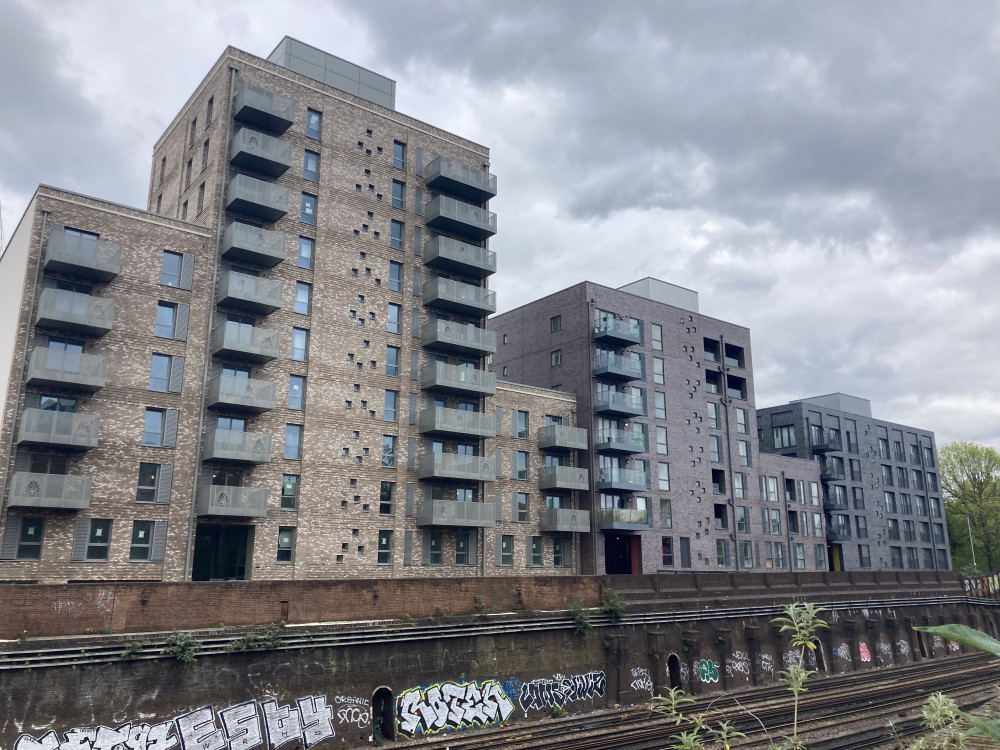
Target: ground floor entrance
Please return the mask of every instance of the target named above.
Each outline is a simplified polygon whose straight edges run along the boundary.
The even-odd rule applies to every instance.
[[[640,536],[631,534],[605,534],[605,574],[641,574]]]
[[[196,532],[194,556],[192,570],[192,580],[198,581],[213,580],[245,580],[249,578],[249,562],[251,557],[254,527],[249,525],[199,523]]]

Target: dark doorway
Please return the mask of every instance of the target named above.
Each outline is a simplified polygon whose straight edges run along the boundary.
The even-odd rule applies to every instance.
[[[832,544],[828,546],[829,570],[833,572],[843,572],[844,570],[842,551],[842,548],[840,544]]]
[[[198,581],[213,580],[247,580],[249,571],[248,560],[253,538],[253,527],[248,525],[199,524],[196,531],[194,556],[192,568],[192,580]]]
[[[386,687],[380,687],[374,692],[372,700],[372,714],[373,738],[379,736],[384,740],[393,740],[395,736],[395,717],[394,713],[395,705],[394,698],[390,689]]]
[[[920,657],[926,659],[927,657],[927,651],[923,636],[921,631],[916,631],[918,646]]]
[[[671,688],[678,688],[682,687],[681,681],[680,662],[679,657],[675,654],[670,654],[667,661],[667,667],[669,683]]]
[[[605,535],[605,558],[606,574],[633,574],[632,562],[631,535]]]

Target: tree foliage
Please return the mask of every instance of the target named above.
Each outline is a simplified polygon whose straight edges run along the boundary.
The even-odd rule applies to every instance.
[[[970,525],[978,567],[986,572],[995,572],[1000,558],[1000,452],[991,447],[968,442],[955,442],[944,445],[939,452],[939,476],[953,543],[953,557],[959,539],[968,539]]]

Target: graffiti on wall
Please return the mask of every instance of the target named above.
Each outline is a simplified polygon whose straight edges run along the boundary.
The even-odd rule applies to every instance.
[[[864,642],[859,642],[859,653],[861,662],[870,662],[872,658],[868,645]]]
[[[433,734],[446,730],[455,730],[498,723],[505,720],[513,713],[514,704],[508,697],[500,683],[493,679],[486,680],[436,683],[432,685],[412,688],[401,693],[397,700],[397,721],[399,732],[411,738],[421,734]]]
[[[502,687],[505,693],[511,701],[517,701],[522,683],[516,676],[512,676],[502,683]]]
[[[686,662],[682,662],[680,665],[680,675],[682,683],[688,683],[690,678],[689,668]]]
[[[730,656],[726,663],[726,668],[727,676],[732,677],[737,674],[748,676],[750,675],[750,661],[747,652],[736,650]]]
[[[906,640],[899,640],[897,643],[897,647],[901,655],[905,656],[909,656],[910,652],[910,643]]]
[[[883,641],[876,642],[876,652],[881,663],[891,663],[893,660],[892,649],[891,644]]]
[[[274,749],[294,740],[306,749],[335,736],[332,709],[327,703],[325,695],[301,697],[293,703],[279,706],[276,699],[251,700],[216,711],[212,705],[203,706],[169,720],[155,724],[128,722],[115,728],[104,726],[74,728],[64,733],[61,742],[54,730],[37,737],[24,733],[16,740],[13,750],[135,750],[245,750],[266,744]]]
[[[337,706],[337,723],[352,725],[362,729],[370,725],[371,717],[370,701],[364,698],[349,696],[336,696],[334,702]]]
[[[763,673],[773,674],[774,670],[774,664],[772,655],[770,654],[761,653],[756,656],[756,664],[759,670]]]
[[[702,659],[697,662],[698,670],[698,676],[702,683],[717,683],[719,680],[719,666],[718,662],[706,659]]]
[[[592,671],[584,674],[570,676],[554,675],[552,679],[538,679],[522,684],[519,699],[520,705],[526,716],[529,710],[547,709],[557,705],[561,707],[570,702],[580,701],[605,696],[606,679],[604,671]]]
[[[648,692],[651,698],[654,691],[652,679],[647,669],[640,667],[636,667],[631,670],[632,678],[631,687],[635,690],[641,692]]]

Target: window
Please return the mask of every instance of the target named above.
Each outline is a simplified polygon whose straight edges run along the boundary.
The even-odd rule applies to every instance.
[[[890,457],[888,440],[884,438],[879,438],[878,440],[879,454],[880,459],[889,459]]]
[[[157,306],[155,329],[155,336],[162,338],[172,339],[174,337],[177,309],[177,305],[160,301]]]
[[[720,387],[721,379],[720,374],[716,371],[707,371],[705,374],[705,384],[707,392],[713,394],[720,394]]]
[[[199,187],[198,191],[197,202],[197,210],[200,215],[204,207],[205,189],[205,183],[203,182]]]
[[[712,469],[711,474],[712,488],[714,494],[725,494],[726,490],[725,474],[724,471],[717,469]]]
[[[550,332],[553,333],[561,331],[561,315],[557,315],[550,318]]]
[[[390,345],[386,347],[386,376],[397,377],[399,376],[399,364],[400,348],[398,347]]]
[[[666,419],[665,410],[665,394],[661,392],[654,392],[654,414],[656,419]]]
[[[305,376],[294,375],[290,375],[289,380],[288,399],[287,404],[288,408],[300,410],[304,408],[305,388],[305,384],[306,380]]]
[[[213,115],[214,101],[214,97],[210,97],[207,102],[205,127],[208,128],[211,123]]]
[[[656,450],[658,454],[667,454],[668,450],[667,449],[668,444],[667,441],[667,428],[662,426],[656,426]]]
[[[91,519],[87,546],[86,550],[85,559],[89,561],[108,561],[110,536],[112,524],[112,520],[108,519]]]
[[[501,535],[499,542],[499,551],[497,557],[497,564],[501,567],[512,567],[513,563],[513,535]]]
[[[709,438],[710,456],[710,460],[714,462],[722,462],[722,440],[720,436],[714,435],[710,435]]]
[[[793,559],[793,566],[795,570],[805,570],[805,557],[804,544],[800,543],[792,543]]]
[[[39,560],[41,556],[41,549],[44,526],[44,518],[38,517],[20,517],[8,516],[8,530],[11,523],[19,522],[20,526],[17,537],[17,544],[14,559],[21,560]]]
[[[912,506],[911,499],[910,495],[901,492],[900,497],[900,502],[902,513],[908,515],[912,515]]]
[[[660,503],[661,528],[666,529],[672,529],[672,506],[670,498],[661,498]]]
[[[390,291],[401,291],[401,281],[403,264],[395,261],[390,261],[389,266],[389,287]]]
[[[727,540],[719,539],[716,542],[717,566],[720,567],[730,567],[730,551]]]
[[[308,355],[308,343],[309,333],[307,329],[293,328],[291,354],[291,359],[298,361],[307,361]]]
[[[658,489],[662,491],[670,491],[669,463],[658,462]]]
[[[150,372],[148,388],[150,391],[163,392],[168,392],[169,372],[171,359],[168,355],[157,354],[153,353],[151,359]]]
[[[383,416],[384,421],[391,422],[397,422],[397,417],[398,399],[399,395],[398,391],[390,390],[386,390],[385,393]]]
[[[394,249],[401,249],[403,240],[404,223],[397,220],[392,220],[390,224],[390,247]]]
[[[513,478],[521,480],[528,480],[528,452],[524,451],[514,451],[515,463]]]
[[[303,178],[312,181],[318,181],[319,161],[319,154],[305,149],[303,163]]]
[[[382,444],[382,455],[381,466],[388,468],[392,468],[396,466],[396,436],[387,435],[383,435]]]
[[[717,429],[720,428],[720,405],[716,402],[706,402],[709,427]]]
[[[393,146],[393,167],[400,169],[405,169],[406,149],[406,144],[398,141],[394,141]]]
[[[751,527],[750,510],[748,507],[740,506],[736,506],[735,510],[737,530],[740,533],[747,534],[751,534]]]
[[[859,487],[855,487],[852,489],[853,495],[853,506],[855,510],[865,510],[865,503],[864,499],[863,488]]]
[[[405,183],[397,180],[393,180],[392,185],[392,205],[394,208],[405,209]]]
[[[773,433],[774,449],[780,449],[794,447],[796,443],[795,433],[793,425],[773,427]]]
[[[470,542],[471,532],[465,532],[459,531],[455,533],[456,549],[456,556],[455,561],[456,565],[471,565],[475,564],[475,560],[471,558],[470,553],[472,546]]]
[[[279,527],[276,562],[281,563],[294,563],[294,544],[296,531],[295,527],[283,526]]]
[[[280,508],[284,510],[297,510],[298,500],[300,479],[299,475],[284,474],[282,479]]]
[[[744,408],[738,407],[736,409],[737,425],[737,431],[742,434],[749,434],[749,427],[748,410]]]
[[[379,510],[379,515],[393,515],[394,511],[394,502],[395,482],[382,481],[380,485]]]
[[[680,537],[679,541],[681,564],[681,568],[691,568],[690,543],[690,538],[686,537]]]
[[[903,565],[902,547],[892,546],[890,549],[891,568],[902,569]]]
[[[564,537],[555,537],[553,540],[553,565],[556,567],[568,567],[572,565],[572,551],[569,539]]]
[[[307,136],[317,140],[321,138],[322,118],[322,113],[308,108],[307,112],[305,132]]]
[[[130,551],[129,557],[130,561],[149,561],[151,557],[151,543],[153,528],[153,522],[136,520],[133,523]]]
[[[714,505],[714,528],[717,530],[724,530],[728,529],[728,519],[727,506],[724,504],[718,503]]]
[[[160,169],[159,182],[161,183],[164,181],[166,164],[166,157],[161,157]]]
[[[182,254],[164,250],[162,259],[160,285],[179,288],[183,256]]]
[[[151,503],[156,502],[157,498],[158,482],[161,468],[159,464],[141,462],[139,468],[139,473],[137,487],[136,502],[146,502]]]
[[[529,521],[529,497],[528,493],[523,493],[519,492],[515,494],[515,519],[517,522],[526,523]]]
[[[653,368],[654,384],[664,384],[664,362],[662,358],[657,357],[653,357]]]
[[[315,242],[313,239],[305,237],[299,237],[298,246],[298,253],[297,264],[299,268],[312,269],[314,260],[314,250]]]
[[[740,368],[744,368],[744,349],[742,347],[727,343],[724,347],[724,362],[729,367]]]
[[[827,558],[825,545],[821,544],[816,544],[814,547],[814,562],[817,570],[826,570],[826,562]]]
[[[662,326],[658,324],[651,324],[651,340],[653,349],[662,351]]]
[[[528,411],[516,410],[514,412],[514,437],[524,439],[528,438],[528,421],[529,415]]]
[[[390,303],[388,306],[387,327],[387,332],[398,334],[400,333],[400,328],[401,306],[397,304]]]
[[[777,535],[781,535],[781,511],[777,509],[770,509],[770,533]]]
[[[193,118],[191,122],[190,128],[189,147],[193,146],[196,138],[197,130],[197,118]]]
[[[302,438],[303,426],[296,424],[286,424],[284,456],[287,459],[301,459],[302,455],[302,448],[301,444]]]
[[[430,531],[425,533],[424,540],[425,546],[425,555],[424,564],[428,565],[439,566],[443,564],[443,532],[439,531]]]
[[[316,225],[317,196],[303,192],[301,196],[301,200],[300,221],[307,224]]]
[[[159,409],[152,409],[146,408],[142,440],[142,445],[151,446],[163,446],[163,437],[165,414],[165,410]]]
[[[294,308],[295,312],[301,314],[310,314],[311,308],[312,285],[305,282],[298,281],[296,284],[296,290]]]
[[[897,471],[898,486],[905,489],[909,488],[908,473],[907,469],[904,467],[896,467]]]
[[[189,159],[186,164],[185,169],[185,188],[189,188],[191,181],[193,165],[193,159]]]
[[[181,214],[181,220],[187,220],[188,216],[188,201],[185,200],[182,205]]]
[[[550,363],[552,367],[561,366],[562,362],[562,354],[561,349],[551,351],[550,356]]]
[[[865,544],[858,544],[859,566],[862,568],[871,568],[871,563],[869,545]]]
[[[739,464],[742,466],[751,466],[752,461],[751,460],[750,445],[749,441],[741,440],[738,443]]]
[[[747,483],[746,474],[739,472],[733,472],[733,477],[734,497],[738,499],[745,499],[747,496]]]
[[[672,537],[661,537],[661,564],[665,567],[673,567],[674,563],[673,548],[673,541]]]
[[[867,522],[867,518],[864,516],[855,516],[856,538],[863,539],[868,537]]]

